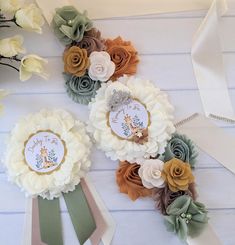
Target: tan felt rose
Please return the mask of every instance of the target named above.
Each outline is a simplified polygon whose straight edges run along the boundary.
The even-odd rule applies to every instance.
[[[127,194],[131,199],[131,200],[135,201],[137,198],[142,197],[150,196],[152,193],[152,189],[148,189],[143,186],[142,181],[138,173],[138,171],[140,167],[140,165],[135,163],[130,164],[130,163],[126,161],[124,162],[120,162],[120,164],[119,168],[116,172],[116,180],[119,187],[120,192],[123,193]]]
[[[194,177],[192,174],[191,168],[189,163],[186,163],[176,158],[174,158],[164,164],[164,168],[162,172],[162,177],[168,184],[170,190],[174,192],[176,192],[180,190],[184,190],[182,191],[188,190],[189,184],[193,183],[194,181]]]
[[[84,36],[82,40],[76,44],[78,46],[87,50],[88,55],[89,57],[91,53],[95,51],[104,51],[106,48],[104,42],[105,44],[105,40],[103,39],[102,39],[100,31],[99,31],[94,28],[91,29],[91,30],[84,33]]]
[[[69,73],[79,77],[85,75],[87,69],[88,69],[90,62],[89,64],[89,59],[87,55],[87,51],[76,46],[71,46],[71,47],[65,50],[63,58],[64,62],[64,71],[67,73]]]
[[[109,39],[105,41],[106,50],[110,55],[111,56],[111,60],[114,62],[116,67],[115,72],[111,79],[113,80],[113,81],[122,76],[125,74],[128,75],[133,75],[136,73],[137,67],[139,60],[137,52],[130,42],[128,41],[123,41],[121,37],[119,37],[113,40]]]

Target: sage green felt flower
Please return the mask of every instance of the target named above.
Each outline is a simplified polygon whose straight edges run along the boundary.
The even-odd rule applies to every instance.
[[[100,87],[100,81],[95,81],[90,78],[88,74],[86,74],[83,76],[79,77],[65,73],[64,72],[65,81],[66,79],[66,84],[65,84],[69,98],[70,96],[74,102],[81,104],[88,104],[91,100],[96,94],[96,92]]]
[[[168,143],[165,150],[164,157],[164,161],[168,161],[172,159],[173,158],[177,158],[181,160],[190,164],[192,168],[193,167],[194,167],[198,154],[195,148],[195,146],[192,140],[186,137],[185,135],[175,134]]]
[[[207,212],[203,204],[195,201],[189,196],[184,195],[179,197],[172,203],[168,206],[166,210],[167,216],[165,216],[165,223],[167,227],[167,230],[176,233],[181,240],[186,240],[187,236],[194,237],[198,236],[202,231],[208,222]]]
[[[54,32],[57,37],[64,45],[68,45],[72,43],[73,41],[80,42],[83,38],[85,32],[90,30],[92,27],[92,21],[87,17],[86,12],[82,14],[76,10],[73,6],[66,6],[55,10],[57,11],[53,18],[52,23],[52,27],[54,30]]]

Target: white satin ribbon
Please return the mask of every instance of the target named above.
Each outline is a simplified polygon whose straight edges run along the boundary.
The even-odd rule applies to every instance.
[[[27,198],[26,201],[25,214],[24,229],[23,234],[22,245],[32,245],[31,240],[32,242],[32,198]]]
[[[199,236],[195,238],[192,238],[188,237],[187,242],[190,245],[205,245],[209,244],[214,245],[222,245],[221,241],[219,239],[213,230],[210,224],[207,225],[207,226]]]
[[[225,167],[233,173],[235,174],[235,164],[231,156],[235,148],[235,138],[224,132],[224,130],[218,127],[214,124],[207,118],[199,114],[195,114],[176,124],[177,132],[187,135],[191,139],[192,139],[197,146],[223,165]],[[188,239],[188,245],[194,245],[211,244],[220,245],[221,243],[210,226],[210,224],[205,231],[198,237]],[[220,145],[219,142],[224,142]]]
[[[216,160],[233,173],[235,174],[235,165],[234,161],[232,157],[235,147],[235,138],[225,133],[223,129],[219,128],[208,119],[202,115],[198,114],[194,114],[194,115],[176,124],[177,132],[185,134],[194,141],[196,145]]]
[[[89,18],[94,19],[102,19],[115,17],[134,16],[140,15],[159,14],[170,12],[176,12],[196,10],[203,10],[208,9],[211,4],[212,0],[173,0],[175,1],[169,0],[117,0],[67,0],[35,0],[38,5],[41,9],[49,25],[50,24],[54,14],[55,8],[57,8],[68,5],[72,5],[76,7],[80,12],[87,10],[89,14]]]
[[[220,19],[222,14],[226,12],[227,8],[226,2],[222,0],[214,0],[205,18],[202,22],[198,30],[194,36],[192,49],[191,52],[192,57],[192,61],[197,82],[202,102],[206,116],[231,122],[235,122],[234,112],[233,109],[228,90],[225,72],[223,63],[222,50],[220,42]],[[218,100],[220,101],[218,104]]]

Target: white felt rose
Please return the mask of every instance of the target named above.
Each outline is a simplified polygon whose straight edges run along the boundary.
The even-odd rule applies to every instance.
[[[151,189],[155,187],[160,188],[164,187],[164,180],[161,175],[163,168],[164,164],[165,163],[158,159],[150,159],[142,162],[138,172],[143,184],[146,188]]]
[[[158,154],[162,154],[164,151],[168,141],[173,136],[171,135],[176,131],[173,123],[173,107],[169,102],[166,94],[162,92],[159,88],[155,87],[150,81],[133,77],[128,77],[126,76],[113,83],[114,82],[102,83],[101,87],[97,92],[96,96],[89,105],[90,111],[89,120],[87,129],[92,135],[96,143],[97,147],[105,152],[105,154],[113,160],[128,161],[134,163],[136,159],[154,157]],[[112,96],[113,91],[121,91],[128,92],[132,98],[136,99],[142,103],[146,108],[149,114],[150,124],[148,127],[148,141],[143,144],[139,144],[129,140],[121,139],[114,134],[108,122],[107,117],[110,110],[108,104],[110,96]]]
[[[20,70],[20,79],[21,81],[25,81],[31,78],[33,74],[35,74],[45,79],[49,78],[48,77],[48,75],[45,71],[45,66],[48,62],[47,60],[40,57],[36,55],[32,54],[30,55],[24,56],[21,61]]]
[[[113,74],[115,70],[115,65],[111,60],[110,55],[106,52],[103,51],[99,52],[96,51],[92,52],[89,58],[90,60],[90,65],[88,73],[91,78],[91,79],[96,80],[100,80],[98,81],[105,82],[109,80],[109,79]]]
[[[74,191],[76,185],[80,183],[80,179],[85,176],[91,164],[89,157],[91,146],[91,141],[86,133],[84,124],[76,120],[68,113],[62,110],[43,110],[38,113],[32,115],[28,115],[19,122],[12,131],[10,137],[7,148],[6,157],[4,162],[7,168],[9,180],[15,183],[25,192],[27,196],[42,196],[43,198],[52,199],[60,196],[62,192]],[[26,161],[24,152],[25,148],[25,142],[33,135],[40,131],[48,131],[48,130],[60,136],[61,140],[65,143],[66,151],[63,162],[58,169],[48,174],[40,174],[30,168]]]
[[[42,32],[41,26],[42,27],[44,23],[44,19],[39,8],[34,4],[29,4],[29,5],[25,7],[18,10],[15,14],[16,23],[21,27],[26,30],[30,31],[34,31],[41,34]]]
[[[20,53],[25,53],[25,49],[22,47],[23,41],[23,37],[18,35],[15,36],[10,38],[1,39],[0,42],[0,55],[6,57],[11,57],[15,56]]]

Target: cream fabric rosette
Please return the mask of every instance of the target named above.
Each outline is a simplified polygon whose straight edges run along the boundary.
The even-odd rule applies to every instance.
[[[74,190],[76,185],[79,184],[81,178],[84,177],[91,164],[89,157],[91,145],[91,141],[86,133],[83,123],[76,121],[68,112],[61,110],[43,110],[38,113],[30,115],[22,119],[14,128],[11,133],[7,149],[5,163],[10,181],[15,182],[24,192],[25,190],[27,196],[36,196],[38,195],[44,198],[52,199],[60,196],[62,191],[66,193]],[[66,150],[63,162],[59,168],[47,174],[40,174],[30,169],[26,162],[24,152],[25,144],[31,135],[41,131],[50,131],[59,136],[64,143]]]
[[[150,81],[138,78],[125,76],[114,82],[103,83],[102,86],[98,91],[96,96],[89,105],[90,109],[89,123],[87,129],[92,134],[98,148],[104,151],[106,155],[113,160],[117,160],[135,162],[139,159],[144,157],[145,158],[154,157],[158,154],[162,154],[163,153],[167,143],[175,129],[173,122],[173,107],[169,102],[166,94],[160,91],[160,89],[154,86]],[[140,144],[129,140],[121,139],[114,134],[108,122],[107,116],[110,110],[108,104],[108,102],[114,91],[122,91],[130,94],[130,97],[137,100],[144,105],[149,115],[148,138],[147,142]]]

